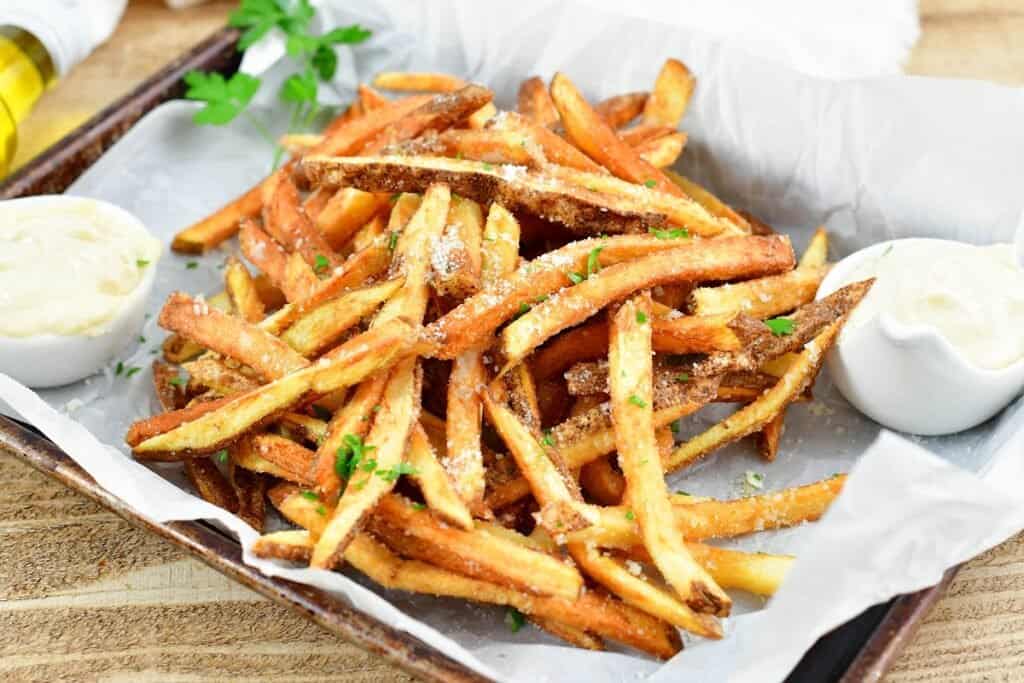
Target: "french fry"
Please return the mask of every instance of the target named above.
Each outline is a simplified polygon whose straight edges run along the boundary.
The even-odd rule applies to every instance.
[[[582,543],[569,543],[570,552],[574,559],[591,578],[622,599],[625,603],[692,633],[714,639],[723,637],[721,627],[712,616],[694,612],[667,592],[628,570],[620,561],[604,554],[595,546]]]
[[[614,265],[596,272],[590,263],[586,271],[589,277],[564,292],[537,305],[506,327],[502,333],[501,349],[508,365],[513,365],[549,338],[564,329],[584,321],[609,303],[638,290],[664,284],[705,280],[723,280],[783,271],[793,265],[792,250],[786,238],[756,237],[738,237],[688,244],[673,250]]]
[[[739,333],[747,339],[746,344],[741,350],[714,352],[692,366],[691,373],[700,376],[716,375],[731,371],[757,371],[770,360],[797,350],[821,331],[825,326],[846,315],[853,310],[870,289],[875,280],[866,280],[848,285],[820,300],[804,304],[786,319],[789,325],[778,334],[762,322],[746,316],[739,316],[733,324],[736,328],[743,327],[747,329]]]
[[[274,434],[258,434],[247,440],[248,446],[257,457],[271,463],[277,467],[279,471],[287,475],[283,477],[289,481],[305,484],[312,480],[311,472],[314,461],[314,452],[291,440]]]
[[[284,167],[273,174],[263,185],[264,196],[263,219],[264,229],[280,244],[288,251],[300,254],[308,265],[320,272],[338,265],[340,260],[324,237],[302,209],[298,190],[290,174],[290,169]]]
[[[797,267],[788,272],[761,278],[715,287],[703,287],[695,289],[692,294],[692,313],[701,316],[743,313],[755,318],[769,318],[792,310],[803,304],[812,301],[822,280],[829,270],[827,266]]]
[[[394,494],[383,498],[369,524],[372,530],[389,538],[397,536],[429,545],[430,560],[439,566],[476,578],[514,586],[531,594],[557,596],[571,601],[578,597],[583,584],[582,577],[574,568],[544,552],[540,552],[500,536],[475,530],[465,531],[444,525],[425,510],[417,510],[406,500]]]
[[[234,513],[238,511],[238,500],[233,489],[215,465],[208,458],[190,458],[185,461],[184,470],[187,477],[201,497],[208,502]]]
[[[278,559],[293,562],[307,562],[312,553],[313,540],[309,531],[305,530],[283,530],[262,535],[255,540],[251,548],[254,555],[261,558]]]
[[[568,330],[552,339],[533,354],[531,364],[535,377],[540,381],[558,375],[576,363],[606,356],[608,346],[608,326],[603,320],[597,320]]]
[[[338,250],[363,226],[387,206],[387,195],[370,193],[347,187],[338,190],[333,194],[315,220],[316,226],[323,234],[328,244],[334,249]]]
[[[806,346],[798,361],[781,377],[775,387],[767,391],[758,399],[741,409],[727,420],[717,424],[681,445],[672,455],[666,467],[671,471],[687,466],[712,451],[758,430],[774,418],[814,380],[827,352],[841,329],[845,316],[831,323]]]
[[[759,232],[753,231],[749,220],[740,213],[734,210],[709,191],[683,175],[670,171],[666,171],[667,176],[684,190],[687,195],[702,206],[711,214],[741,228],[745,232],[755,232],[755,234],[771,234],[775,231]]]
[[[389,368],[418,349],[417,330],[401,319],[393,319],[353,337],[320,358],[316,364],[316,373],[312,381],[312,388],[319,395],[326,395],[339,389],[358,384],[375,373]]]
[[[258,532],[262,532],[265,524],[265,500],[268,478],[256,473],[237,466],[233,460],[229,460],[228,469],[230,483],[234,491],[238,505],[237,515]],[[229,453],[234,450],[230,448]]]
[[[163,411],[173,411],[184,407],[187,399],[184,389],[179,380],[180,374],[177,368],[156,359],[152,364],[153,382],[157,399]]]
[[[493,288],[503,281],[515,270],[518,259],[520,228],[518,222],[512,214],[499,204],[495,203],[490,206],[483,232],[483,244],[481,252],[481,277],[483,286]]]
[[[486,381],[487,375],[480,351],[468,350],[456,357],[453,362],[447,390],[446,453],[443,462],[453,479],[454,485],[462,500],[474,510],[481,513],[485,485],[483,458],[481,448],[481,416],[482,406],[480,392]]]
[[[303,358],[282,341],[268,334],[258,327],[209,307],[202,299],[193,299],[184,293],[176,292],[170,296],[161,311],[158,322],[163,328],[180,334],[206,347],[253,368],[269,380],[277,379],[308,365],[308,361]]]
[[[316,290],[319,286],[319,280],[313,269],[299,252],[292,252],[287,258],[285,266],[283,290],[287,292],[290,301],[306,301]]]
[[[440,240],[430,246],[433,275],[432,284],[439,294],[452,296],[458,299],[463,299],[477,292],[481,284],[481,249],[483,225],[483,217],[480,205],[468,199],[452,198],[446,223]]]
[[[238,229],[241,220],[258,216],[262,206],[262,189],[257,185],[215,212],[178,233],[172,241],[172,249],[180,253],[199,254],[213,248],[233,236]]]
[[[571,185],[554,177],[550,171],[532,172],[522,167],[436,157],[414,157],[397,155],[382,157],[329,157],[308,155],[302,165],[303,172],[314,185],[351,186],[373,192],[415,192],[432,183],[447,183],[453,192],[482,204],[497,202],[509,209],[543,215],[579,233],[597,233],[646,232],[648,228],[666,225],[667,216],[654,210],[638,197],[622,198]],[[717,221],[707,214],[713,229],[722,230]]]
[[[403,119],[413,116],[418,109],[431,102],[433,98],[429,95],[415,95],[390,102],[381,108],[361,115],[341,124],[334,130],[327,129],[321,142],[307,152],[307,154],[340,155],[354,154],[371,144],[380,136],[388,137],[393,134],[396,127],[401,127]]]
[[[328,423],[316,417],[310,416],[304,413],[289,412],[282,415],[277,423],[283,436],[296,441],[305,442],[309,444],[318,444],[326,438]]]
[[[647,142],[675,133],[676,131],[675,127],[658,124],[646,123],[642,123],[636,126],[619,131],[618,134],[621,140],[635,149]]]
[[[650,319],[652,315],[649,294],[640,294],[625,302],[612,318],[609,356],[609,378],[612,412],[619,463],[627,483],[628,497],[640,528],[645,548],[668,583],[690,608],[697,612],[727,617],[731,608],[731,600],[699,564],[695,562],[673,528],[671,508],[656,439],[653,415],[653,373]]]
[[[730,326],[735,316],[728,314],[709,316],[690,316],[656,317],[652,322],[652,327],[655,351],[665,353],[682,354],[705,353],[716,351],[735,351],[742,347],[742,340]]]
[[[247,323],[258,323],[265,316],[265,306],[256,288],[255,282],[248,270],[243,264],[234,257],[229,257],[225,269],[225,289],[231,301],[233,308]]]
[[[611,456],[604,456],[587,463],[580,469],[579,479],[581,488],[587,495],[591,499],[602,505],[617,505],[622,502],[626,484],[624,477],[615,470],[611,462]]]
[[[564,74],[557,73],[552,80],[550,88],[551,96],[558,110],[569,140],[591,158],[605,167],[615,176],[636,184],[648,185],[657,192],[683,197],[683,192],[660,171],[641,159],[638,153],[620,139],[614,130],[593,110],[573,84]]]
[[[349,245],[353,253],[364,249],[381,238],[383,238],[388,234],[387,227],[387,223],[383,217],[378,214],[356,231],[353,235]]]
[[[682,153],[687,141],[687,134],[680,132],[676,132],[657,138],[645,141],[636,146],[635,151],[639,154],[641,159],[656,168],[663,169],[674,164]]]
[[[824,227],[819,227],[814,234],[799,262],[798,268],[811,268],[825,266],[828,260],[828,250],[829,244],[828,235]]]
[[[293,290],[286,274],[288,263],[288,254],[265,232],[250,220],[243,220],[239,229],[239,240],[242,251],[246,258],[264,273],[272,283],[276,287],[282,291],[288,301],[296,301],[301,299],[306,292]]]
[[[542,446],[530,431],[507,407],[496,402],[487,391],[482,398],[489,419],[508,447],[535,497],[542,507],[551,508],[552,516],[544,515],[542,522],[550,534],[558,534],[588,526],[586,507],[575,481],[568,476],[555,450]]]
[[[765,460],[769,462],[773,462],[777,455],[780,441],[784,428],[784,421],[785,411],[783,410],[766,424],[755,436],[756,445],[759,455]]]
[[[230,449],[232,463],[238,468],[257,475],[270,475],[303,486],[311,486],[313,482],[304,472],[287,468],[264,458],[256,452],[250,437],[246,436],[239,439]]]
[[[466,129],[455,129],[446,131],[437,136],[430,144],[431,150],[443,155],[460,159],[468,159],[495,164],[514,164],[537,168],[543,165],[546,160],[543,152],[534,138],[518,131],[487,128],[482,130]]]
[[[517,101],[517,112],[538,125],[550,128],[557,124],[559,119],[558,114],[542,79],[536,75],[523,81],[519,86]]]
[[[186,363],[181,367],[189,373],[189,386],[198,385],[223,396],[229,396],[254,390],[262,383],[257,379],[236,369],[227,366],[222,359],[214,357],[203,357]]]
[[[644,122],[670,126],[674,128],[678,127],[685,113],[695,87],[696,79],[681,61],[670,58],[664,64],[655,82],[654,88],[644,107],[643,116]]]
[[[643,111],[650,94],[644,91],[620,94],[608,98],[594,105],[594,111],[612,128],[616,129],[621,128],[637,118]]]
[[[311,357],[315,356],[336,344],[344,334],[398,291],[404,283],[404,279],[400,277],[360,289],[351,290],[334,299],[328,301],[304,314],[281,335],[281,340],[301,356]]]
[[[419,487],[430,510],[444,521],[460,529],[469,530],[473,528],[473,517],[457,491],[448,473],[439,461],[421,424],[417,423],[413,428],[410,438],[407,459],[415,473],[410,475]]]
[[[378,405],[388,379],[388,373],[378,373],[358,386],[350,400],[335,413],[328,425],[326,438],[317,448],[313,473],[318,493],[325,500],[334,501],[340,495],[342,484],[338,466],[339,454],[343,454],[350,458],[353,450],[359,446],[369,429],[374,408]]]
[[[368,112],[380,109],[385,107],[391,102],[387,98],[370,86],[361,83],[357,89],[358,96],[363,112]]]
[[[373,81],[373,86],[386,90],[416,92],[450,92],[462,88],[465,84],[463,79],[448,74],[425,72],[381,72],[376,75]]]
[[[607,174],[607,170],[553,131],[546,127],[514,112],[502,112],[489,121],[489,128],[501,131],[518,134],[539,147],[544,159],[552,164],[597,174]],[[527,147],[532,146],[529,141]]]
[[[416,137],[428,131],[441,131],[465,119],[491,101],[493,94],[490,90],[477,85],[470,84],[454,91],[435,96],[419,107],[381,130],[360,148],[360,153],[364,155],[378,154],[391,146]]]
[[[151,417],[134,422],[129,429],[125,438],[126,444],[133,447],[154,436],[164,433],[213,411],[229,403],[232,398],[223,398],[215,400],[195,402],[183,408],[158,414]]]

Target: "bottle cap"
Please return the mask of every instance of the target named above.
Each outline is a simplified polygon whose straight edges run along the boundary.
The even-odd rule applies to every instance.
[[[111,35],[124,10],[127,0],[4,0],[0,5],[0,25],[13,25],[32,33],[47,49],[60,77],[82,60]]]

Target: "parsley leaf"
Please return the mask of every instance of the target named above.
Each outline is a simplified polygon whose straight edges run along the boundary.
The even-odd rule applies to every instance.
[[[391,232],[389,235],[388,250],[392,252],[394,251],[397,245],[399,234],[398,232]]]
[[[300,74],[293,74],[287,78],[281,86],[280,97],[285,102],[297,103],[312,102],[316,101],[318,89],[317,82],[312,69],[308,69]]]
[[[636,322],[639,324],[645,324],[648,319],[645,313],[641,311],[636,311]]]
[[[410,506],[414,509],[412,510],[420,511],[424,510],[426,507],[426,505],[422,503],[414,502]]]
[[[653,179],[649,179],[643,184],[648,188],[654,188],[657,184],[657,182]]]
[[[353,434],[345,434],[343,438],[343,445],[337,449],[335,460],[335,470],[342,479],[348,480],[368,453],[376,449],[376,446],[366,446],[361,437]]]
[[[522,628],[525,623],[525,616],[520,611],[513,607],[509,607],[506,612],[504,619],[504,622],[511,632],[516,633]]]
[[[228,460],[228,452],[226,449],[222,449],[213,454],[213,458],[218,462],[222,464],[226,464]]]
[[[517,319],[529,312],[531,308],[529,304],[525,302],[521,302],[519,308],[515,314],[513,319]]]
[[[309,490],[305,490],[300,493],[303,497],[309,500],[319,500],[319,496],[316,492]]]
[[[124,371],[125,367],[123,363],[124,362],[119,361],[118,362],[115,367],[115,374],[116,376],[120,376]]]
[[[746,471],[744,477],[745,483],[751,487],[757,489],[762,489],[764,482],[764,474],[752,471]]]
[[[674,376],[674,380],[681,383],[689,382],[690,377],[688,373],[682,372],[684,373],[679,373]]]
[[[182,387],[187,385],[188,381],[187,377],[180,375],[179,376],[172,378],[168,380],[171,385]]]
[[[377,470],[376,475],[388,482],[393,482],[403,475],[414,475],[418,474],[418,470],[409,463],[403,462],[384,470]]]
[[[765,325],[769,328],[773,335],[778,336],[787,336],[793,333],[795,326],[793,320],[785,317],[777,317],[775,318],[764,321]]]
[[[186,263],[186,269],[191,270],[197,269],[199,265],[198,262],[194,261],[190,261]]]
[[[585,279],[583,275],[575,272],[569,272],[567,275],[570,280],[574,285],[579,284]]]
[[[647,402],[634,394],[629,396],[628,401],[632,404],[637,406],[643,408],[647,406]]]
[[[632,509],[628,510],[627,510],[625,514],[625,518],[629,521],[633,521],[635,519],[635,515]]]
[[[678,228],[662,229],[651,227],[647,229],[649,233],[654,235],[658,239],[672,239],[689,238],[689,233],[686,228]]]
[[[597,247],[590,251],[587,261],[587,275],[588,279],[592,275],[600,271],[600,264],[598,258],[600,253],[604,247]]]
[[[125,368],[125,377],[128,378],[141,371],[142,368],[137,366],[133,366]]]
[[[552,435],[552,430],[548,429],[544,431],[542,439],[542,444],[549,447],[555,447],[555,442]]]
[[[319,274],[326,270],[329,266],[329,260],[325,256],[321,254],[317,254],[315,257],[314,268],[314,272]]]
[[[188,88],[184,97],[192,100],[204,102],[205,106],[192,117],[196,124],[224,125],[236,118],[246,107],[259,88],[261,79],[238,71],[227,80],[219,72],[190,71],[183,77]]]
[[[138,268],[143,268],[150,264],[150,261],[143,259],[136,259],[136,264]]]

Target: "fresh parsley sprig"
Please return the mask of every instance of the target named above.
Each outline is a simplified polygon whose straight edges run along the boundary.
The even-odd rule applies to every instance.
[[[242,0],[229,17],[229,25],[244,30],[238,44],[238,50],[243,52],[265,38],[272,30],[277,29],[284,34],[287,55],[298,64],[299,69],[284,80],[278,94],[280,100],[290,106],[289,131],[308,126],[320,109],[318,98],[318,82],[331,80],[337,71],[338,59],[335,49],[337,45],[362,43],[371,36],[371,32],[357,24],[335,28],[321,35],[314,35],[309,27],[316,12],[308,0]],[[261,79],[238,71],[228,78],[217,72],[192,71],[185,75],[186,98],[206,104],[192,117],[195,123],[201,125],[225,125],[242,114],[256,131],[275,148],[274,166],[278,166],[283,150],[266,124],[246,109],[261,86]]]

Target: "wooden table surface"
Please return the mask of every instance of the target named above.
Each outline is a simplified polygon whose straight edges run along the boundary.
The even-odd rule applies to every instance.
[[[379,659],[328,634],[309,622],[239,586],[156,537],[134,529],[119,518],[8,456],[0,453],[0,674],[0,680],[57,680],[190,681],[207,680],[393,682],[411,679]],[[1020,680],[1024,675],[1024,534],[980,556],[963,569],[886,680],[894,682]],[[24,128],[20,162],[42,149],[175,56],[222,25],[233,2],[220,1],[178,13],[169,12],[160,0],[133,0],[117,34],[45,97]],[[1009,84],[1024,84],[1024,4],[1018,0],[923,0],[921,9],[923,33],[906,71],[926,75],[981,78]]]

